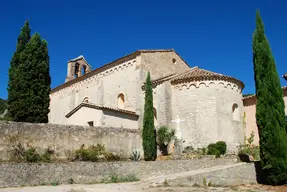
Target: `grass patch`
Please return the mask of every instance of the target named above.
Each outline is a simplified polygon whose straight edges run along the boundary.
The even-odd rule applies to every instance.
[[[133,174],[126,175],[124,176],[120,176],[115,174],[111,174],[113,175],[106,177],[102,179],[101,183],[116,183],[131,182],[139,181],[139,179]]]

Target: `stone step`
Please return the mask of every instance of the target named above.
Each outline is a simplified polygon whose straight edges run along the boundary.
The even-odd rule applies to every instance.
[[[152,186],[184,186],[229,186],[247,184],[257,184],[255,167],[254,163],[235,163],[237,164],[222,165],[216,166],[200,169],[172,174],[156,177],[150,177],[143,181],[148,183]]]

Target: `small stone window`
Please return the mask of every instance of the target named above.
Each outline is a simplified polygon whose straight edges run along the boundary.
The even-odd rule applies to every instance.
[[[83,100],[84,103],[89,103],[89,98],[87,97],[86,96]]]
[[[176,59],[174,57],[172,60],[173,64],[176,64]]]
[[[233,121],[240,121],[240,113],[239,109],[238,104],[234,103],[232,107],[233,119]]]
[[[94,121],[91,121],[87,122],[90,127],[93,127],[94,125]]]
[[[124,94],[120,93],[122,94],[119,94],[117,98],[118,104],[118,108],[120,109],[124,109],[125,99]]]

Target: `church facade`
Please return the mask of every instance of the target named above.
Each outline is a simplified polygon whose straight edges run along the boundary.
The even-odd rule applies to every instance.
[[[111,127],[135,129],[142,129],[144,109],[144,96],[145,82],[148,71],[150,71],[153,87],[155,128],[164,125],[174,128],[176,127],[176,120],[180,120],[179,128],[183,141],[184,147],[189,146],[196,148],[205,147],[209,144],[221,140],[227,143],[229,151],[235,151],[244,140],[242,91],[244,84],[236,78],[202,69],[196,66],[191,67],[183,60],[181,56],[172,50],[139,50],[93,70],[83,56],[68,61],[68,67],[65,83],[53,89],[50,95],[51,100],[50,104],[49,123],[60,124],[69,124],[74,125]]]

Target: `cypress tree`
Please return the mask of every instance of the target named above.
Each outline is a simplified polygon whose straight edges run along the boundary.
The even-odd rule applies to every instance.
[[[49,67],[49,60],[47,42],[41,39],[40,35],[36,32],[31,38],[29,42],[26,47],[22,56],[22,62],[19,67],[19,71],[22,89],[21,91],[19,108],[24,109],[19,112],[17,117],[20,121],[24,122],[43,123],[47,123],[48,119],[50,96],[49,98],[50,91],[50,87],[51,81]]]
[[[22,61],[21,60],[23,52],[26,46],[30,39],[30,34],[31,30],[28,21],[26,21],[23,27],[22,27],[20,35],[18,37],[16,50],[14,53],[10,62],[10,66],[8,74],[9,74],[8,89],[7,87],[8,95],[8,99],[7,101],[9,114],[10,113],[13,121],[19,121],[18,116],[19,110],[20,110],[20,114],[22,109],[20,109],[19,108],[19,103],[21,102],[19,99],[21,92],[21,82],[19,79],[19,73],[18,68]]]
[[[282,90],[275,63],[269,43],[265,35],[264,25],[258,10],[256,13],[256,28],[253,35],[253,55],[254,73],[256,92],[257,99],[256,108],[256,121],[257,123],[260,141],[260,154],[261,164],[268,183],[274,185],[280,184],[286,181],[287,177],[287,140],[285,126],[285,114],[284,110],[285,108]]]
[[[149,71],[146,79],[145,94],[144,114],[143,123],[142,139],[143,141],[144,159],[147,161],[153,161],[155,160],[157,155],[156,142],[156,138],[154,124],[154,119],[153,100],[153,96],[152,85]]]

